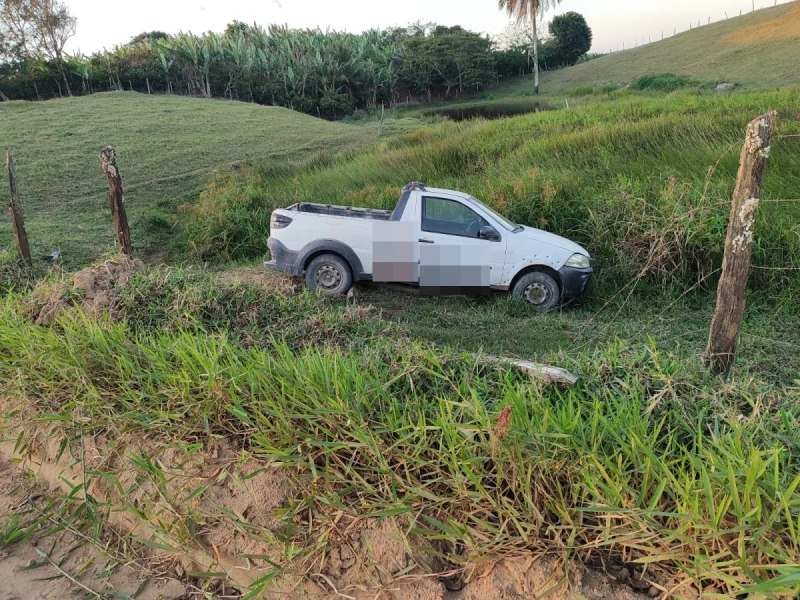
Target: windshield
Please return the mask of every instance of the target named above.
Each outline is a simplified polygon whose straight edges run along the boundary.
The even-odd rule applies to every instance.
[[[494,217],[503,227],[510,231],[518,230],[519,226],[501,215],[472,196],[469,196],[470,200],[477,204],[484,210]]]

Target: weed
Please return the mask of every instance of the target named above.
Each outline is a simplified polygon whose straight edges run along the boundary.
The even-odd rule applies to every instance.
[[[670,73],[665,74],[643,75],[634,80],[630,85],[630,89],[642,91],[672,92],[682,88],[693,87],[698,87],[702,84],[687,76],[677,75]]]
[[[25,539],[30,534],[23,525],[22,520],[17,514],[11,514],[4,517],[0,522],[0,548],[8,547]]]
[[[222,282],[213,274],[190,268],[171,268],[163,267],[139,274],[117,290],[120,297],[119,312],[130,327],[139,332],[155,330],[174,332],[190,330],[200,332],[205,331],[230,335],[246,346],[264,346],[280,340],[295,349],[310,345],[347,346],[355,340],[362,342],[387,334],[392,327],[378,319],[377,315],[367,307],[350,306],[328,301],[308,292],[297,294],[289,287],[276,292],[275,288]]]

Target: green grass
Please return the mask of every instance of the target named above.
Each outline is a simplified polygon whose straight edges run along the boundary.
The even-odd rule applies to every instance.
[[[256,457],[278,460],[296,481],[298,492],[272,530],[247,529],[264,539],[281,540],[289,554],[316,552],[318,535],[336,513],[399,518],[418,551],[441,552],[455,563],[529,550],[608,556],[677,573],[703,585],[715,584],[727,598],[752,585],[792,571],[800,558],[796,516],[800,510],[800,408],[797,384],[763,377],[758,356],[743,351],[738,368],[725,384],[705,373],[696,359],[693,333],[683,347],[687,309],[701,313],[690,299],[662,310],[645,325],[646,304],[633,305],[634,314],[619,320],[604,315],[602,322],[622,325],[595,338],[573,339],[570,313],[527,317],[500,303],[481,307],[504,332],[523,326],[543,332],[565,331],[565,344],[552,343],[536,354],[581,374],[580,384],[571,388],[545,386],[515,373],[482,365],[458,348],[474,348],[474,338],[444,346],[391,338],[364,338],[364,329],[343,328],[344,336],[330,344],[295,347],[264,338],[243,346],[241,322],[224,329],[224,314],[198,325],[223,287],[201,279],[176,284],[174,280],[137,280],[127,286],[127,323],[65,314],[54,328],[31,325],[23,298],[7,297],[0,310],[0,392],[28,399],[26,417],[55,425],[65,438],[97,432],[113,439],[147,437],[155,449],[223,435]],[[250,306],[230,306],[229,318],[250,311],[274,332],[286,326],[287,313],[302,321],[311,311],[331,311],[333,322],[343,318],[335,302],[312,307],[305,295],[266,300],[262,291]],[[475,326],[478,310],[450,301],[426,299],[409,307],[421,315],[416,323],[453,331],[457,325]],[[752,327],[774,320],[796,331],[797,312],[754,306]],[[150,297],[157,281],[179,291],[172,298]],[[517,336],[520,351],[534,343],[532,334]],[[510,428],[498,427],[499,414],[511,410]],[[777,342],[764,351],[770,361],[780,360]],[[163,306],[180,308],[162,320]],[[169,530],[183,527],[177,514]],[[374,327],[374,314],[361,325]],[[589,326],[579,309],[575,318]],[[650,331],[663,339],[648,341]],[[795,589],[791,579],[782,590]]]
[[[558,364],[571,363],[573,354],[601,350],[610,339],[649,341],[660,351],[664,351],[696,365],[701,365],[715,300],[711,293],[692,293],[678,298],[671,290],[662,293],[628,288],[612,299],[593,289],[579,302],[547,315],[537,314],[502,294],[487,298],[423,298],[410,291],[387,290],[373,285],[360,288],[360,302],[378,308],[383,319],[408,332],[411,337],[462,350],[553,361]],[[782,301],[754,292],[748,297],[748,307],[739,342],[739,352],[744,357],[736,372],[743,377],[750,371],[763,380],[777,382],[795,380],[800,370],[796,333],[800,324],[800,312],[796,303],[788,296]]]
[[[762,286],[791,287],[794,273],[780,269],[800,267],[799,202],[771,202],[796,199],[800,188],[800,143],[796,93],[785,91],[716,95],[684,93],[661,97],[629,93],[607,99],[597,98],[583,107],[497,120],[439,124],[385,140],[375,146],[290,167],[263,167],[215,179],[185,216],[186,234],[204,258],[263,257],[271,210],[305,200],[389,208],[395,205],[400,189],[407,181],[420,180],[432,186],[468,191],[518,222],[549,230],[579,241],[597,260],[600,282],[617,287],[641,277],[653,283],[676,283],[681,290],[699,281],[709,281],[720,263],[730,204],[746,122],[769,109],[777,108],[781,116],[773,147],[756,228],[755,265],[754,281]]]
[[[697,28],[666,39],[635,48],[613,53],[569,68],[542,73],[541,88],[544,92],[562,92],[582,86],[627,85],[639,76],[666,73],[684,75],[707,83],[734,82],[746,88],[771,88],[800,86],[800,72],[796,67],[800,59],[800,3],[792,2]],[[503,85],[493,92],[496,96],[516,96],[532,93],[532,79],[528,77]]]
[[[20,517],[14,514],[10,514],[0,519],[0,549],[8,547],[26,538],[26,532],[23,527]]]
[[[286,109],[236,102],[169,96],[148,96],[126,91],[42,102],[8,102],[0,104],[1,144],[13,150],[29,238],[35,255],[49,254],[55,248],[61,249],[65,266],[72,268],[91,262],[112,247],[113,240],[106,181],[99,167],[99,152],[105,145],[115,145],[123,179],[133,241],[138,249],[163,256],[163,248],[176,240],[175,217],[179,204],[193,201],[215,170],[226,171],[261,162],[298,160],[322,150],[328,151],[365,142],[377,138],[377,127],[361,127],[324,121]],[[0,222],[0,247],[9,245],[11,227],[5,217]],[[7,202],[8,185],[0,186],[0,201]]]

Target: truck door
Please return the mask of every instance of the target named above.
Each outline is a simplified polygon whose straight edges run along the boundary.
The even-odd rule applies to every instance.
[[[495,228],[482,216],[470,207],[458,200],[430,195],[422,195],[421,199],[418,243],[419,247],[419,283],[421,288],[432,293],[452,294],[488,291],[489,287],[502,284],[507,242],[504,235],[506,231]]]

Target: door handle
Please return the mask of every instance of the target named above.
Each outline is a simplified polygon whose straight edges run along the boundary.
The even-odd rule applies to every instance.
[[[422,239],[422,238],[417,241],[420,243],[433,244],[435,243],[434,240],[426,239]]]

